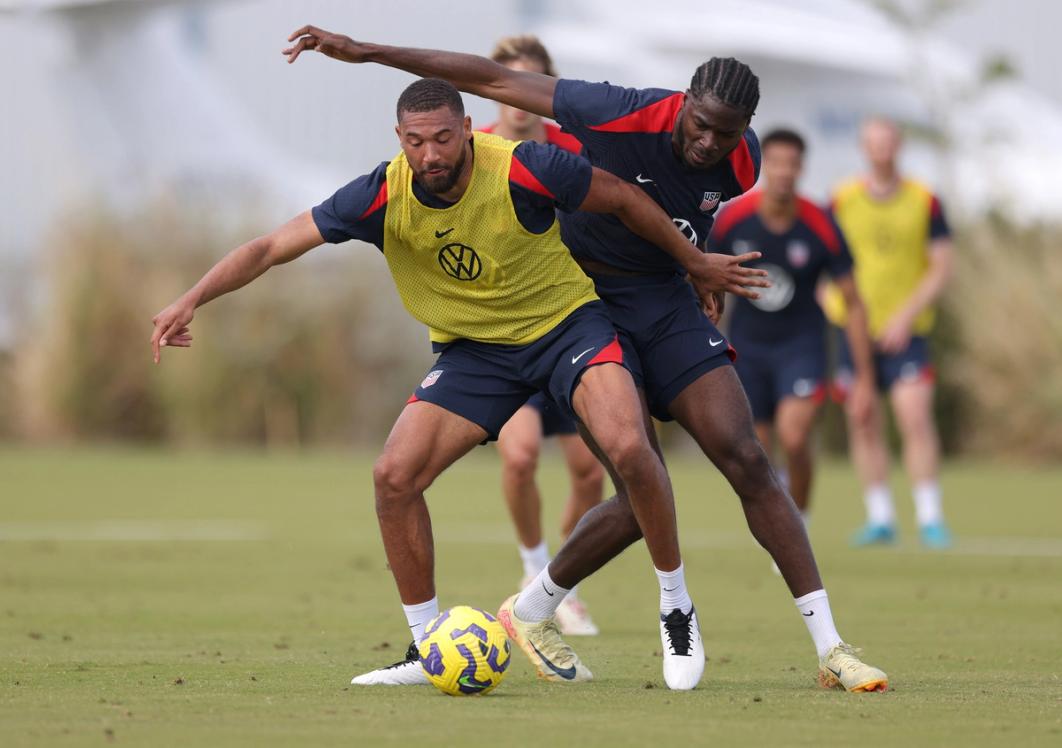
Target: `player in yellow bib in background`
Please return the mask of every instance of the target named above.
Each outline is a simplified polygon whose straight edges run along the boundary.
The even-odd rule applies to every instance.
[[[888,396],[903,443],[903,458],[912,488],[922,544],[934,549],[950,546],[950,533],[944,520],[939,479],[939,441],[933,414],[934,373],[926,341],[934,323],[934,307],[952,271],[953,247],[939,201],[927,187],[900,174],[896,162],[903,138],[896,123],[875,117],[862,125],[862,144],[870,169],[866,176],[843,185],[834,193],[833,212],[849,243],[855,263],[855,282],[867,309],[869,330],[875,343],[875,365],[877,386]],[[888,482],[889,458],[880,403],[876,402],[870,419],[859,422],[849,418],[850,453],[864,485],[867,523],[852,540],[857,545],[894,542],[896,535],[894,504]],[[843,325],[846,317],[843,299],[835,288],[829,290],[825,302],[826,314],[835,325]],[[850,359],[842,338],[837,382],[842,393],[850,376]]]

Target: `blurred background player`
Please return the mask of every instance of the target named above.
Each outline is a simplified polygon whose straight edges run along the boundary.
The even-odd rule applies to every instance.
[[[813,475],[811,437],[814,421],[825,396],[827,381],[826,320],[816,298],[816,289],[825,272],[833,278],[849,309],[846,331],[856,368],[849,403],[855,422],[867,420],[874,395],[872,356],[865,311],[852,276],[852,259],[841,232],[827,213],[796,192],[806,149],[805,140],[793,130],[776,129],[761,139],[763,187],[731,203],[721,214],[713,229],[710,245],[713,250],[735,254],[757,251],[763,256],[750,265],[767,270],[773,286],[755,300],[738,297],[732,307],[728,330],[731,342],[740,353],[735,366],[750,402],[758,436],[770,455],[776,442],[784,456],[790,492],[806,523]]]
[[[572,488],[561,518],[561,537],[566,538],[584,513],[603,499],[604,469],[577,433],[576,424],[542,393],[537,393],[509,420],[498,437],[498,448],[502,461],[502,488],[516,531],[523,569],[522,590],[548,565],[550,558],[541,523],[541,495],[535,478],[543,437],[555,436],[564,454]],[[481,129],[510,140],[548,143],[575,153],[582,149],[579,141],[542,117],[511,106],[500,105],[497,122]],[[519,35],[499,39],[490,58],[513,70],[533,71],[557,77],[549,52],[535,35]],[[574,587],[557,609],[556,618],[561,633],[568,635],[597,635],[598,629]]]
[[[867,174],[842,185],[833,197],[834,215],[849,243],[855,262],[855,282],[866,306],[875,349],[874,362],[877,387],[888,395],[903,446],[903,460],[911,483],[922,544],[933,549],[950,546],[950,533],[944,520],[939,479],[939,440],[933,414],[934,375],[927,338],[934,324],[934,305],[950,277],[954,258],[950,234],[938,198],[925,186],[898,173],[897,157],[903,141],[899,126],[885,118],[872,118],[864,123],[860,137],[869,168]],[[868,420],[849,422],[850,451],[864,486],[867,522],[852,540],[857,545],[894,542],[896,535],[895,509],[888,482],[889,462],[881,405],[875,397]],[[835,325],[846,324],[846,304],[837,289],[827,291],[826,314]],[[840,346],[838,381],[843,394],[851,377],[851,353],[842,339]]]

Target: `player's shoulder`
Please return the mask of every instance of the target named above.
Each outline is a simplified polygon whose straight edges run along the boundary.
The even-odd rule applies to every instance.
[[[839,251],[841,242],[838,228],[829,213],[813,201],[803,196],[797,195],[798,218],[829,251],[835,253]]]
[[[555,109],[561,124],[567,126],[567,120],[575,113],[584,127],[603,133],[657,133],[670,132],[673,128],[676,117],[684,102],[684,93],[672,90],[659,88],[634,88],[617,86],[607,82],[593,82],[571,79],[560,79],[557,84],[555,96]]]
[[[916,178],[904,177],[903,182],[903,188],[910,193],[919,199],[931,204],[938,202],[938,198],[932,188],[926,183]]]
[[[713,232],[717,240],[722,240],[729,234],[733,232],[753,218],[758,210],[762,197],[761,192],[757,190],[746,194],[726,204],[715,221]]]
[[[837,208],[849,203],[853,200],[863,197],[867,194],[865,182],[862,178],[856,177],[852,177],[841,182],[835,187],[831,199],[831,205]]]
[[[761,152],[758,137],[753,129],[749,126],[738,143],[727,156],[727,162],[730,168],[737,186],[737,195],[747,193],[755,184],[758,179],[761,165]]]

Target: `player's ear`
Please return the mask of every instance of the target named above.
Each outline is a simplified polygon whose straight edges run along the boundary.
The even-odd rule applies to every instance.
[[[472,135],[472,123],[470,115],[465,115],[463,123],[465,140],[471,139]]]
[[[396,135],[401,142],[401,134],[400,127],[401,126],[397,125],[395,127],[395,131]]]

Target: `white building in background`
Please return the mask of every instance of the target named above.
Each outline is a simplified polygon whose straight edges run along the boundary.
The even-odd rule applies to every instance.
[[[90,205],[134,214],[144,204],[166,197],[238,217],[249,211],[269,226],[320,200],[342,183],[396,153],[393,103],[410,76],[375,66],[352,68],[311,55],[288,67],[279,53],[290,30],[308,22],[372,40],[486,53],[497,36],[531,29],[550,46],[564,75],[641,86],[685,87],[694,68],[710,55],[735,55],[748,62],[762,79],[762,103],[753,124],[760,130],[785,123],[805,131],[812,145],[807,187],[812,196],[824,198],[833,182],[861,167],[855,139],[858,122],[869,111],[893,114],[913,123],[947,125],[954,145],[947,164],[925,145],[912,144],[906,166],[947,192],[954,210],[971,213],[996,203],[1020,220],[1062,219],[1062,85],[1036,63],[1036,74],[1046,90],[1055,81],[1057,102],[1020,82],[1002,83],[973,97],[980,59],[961,41],[980,28],[982,37],[1010,40],[1017,60],[1060,62],[1057,46],[1032,48],[1027,40],[1049,36],[1015,32],[1016,18],[1046,29],[1062,16],[1059,4],[1041,0],[1014,0],[996,34],[997,14],[985,3],[942,26],[942,35],[906,36],[869,5],[857,0],[750,0],[722,5],[692,0],[672,0],[649,11],[637,0],[576,0],[421,3],[410,0],[45,0],[0,0],[0,29],[10,63],[0,69],[0,294],[9,301],[25,284],[28,261],[48,240],[62,236],[58,221],[72,210]],[[491,120],[495,105],[468,97],[474,121]]]

